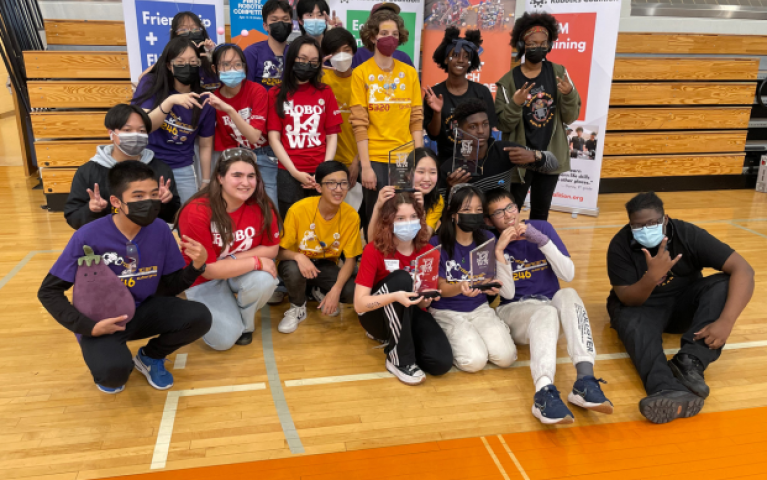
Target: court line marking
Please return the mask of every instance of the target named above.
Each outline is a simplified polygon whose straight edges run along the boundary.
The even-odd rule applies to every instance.
[[[2,289],[23,267],[36,255],[40,253],[60,253],[64,250],[32,250],[8,272],[0,281],[0,289]]]
[[[258,383],[193,389],[173,391],[168,392],[158,433],[151,463],[150,469],[160,469],[165,468],[169,451],[178,404],[179,398],[187,396],[198,396],[222,393],[229,393],[233,392],[262,390],[266,389],[266,384],[262,382]]]
[[[736,227],[737,227],[748,232],[762,237],[767,238],[767,235],[764,234],[738,224],[734,221],[730,221],[729,223]]]
[[[492,448],[489,444],[484,436],[480,437],[486,449],[505,480],[510,480],[510,478],[501,464],[499,460],[495,454]]]
[[[512,460],[520,473],[524,480],[530,480],[528,476],[518,460],[509,447],[505,441],[502,435],[498,434],[497,437]]]
[[[175,357],[173,369],[176,370],[185,369],[188,354],[184,353],[180,353],[182,354],[177,354]]]
[[[268,381],[273,400],[284,435],[291,453],[305,453],[305,451],[293,421],[283,390],[279,375],[274,352],[272,337],[270,310],[268,304],[261,309],[262,345],[264,360],[267,372]]]
[[[394,376],[387,372],[375,372],[371,373],[301,379],[293,380],[288,380],[284,382],[286,387],[295,387],[350,382],[355,381],[374,380],[386,378],[393,378]],[[767,340],[757,341],[727,344],[723,348],[723,350],[736,350],[763,347],[767,347]],[[618,353],[602,354],[598,354],[595,360],[600,361],[622,359],[626,359],[630,358],[626,352],[619,352]],[[508,369],[519,368],[525,367],[530,365],[530,360],[514,362]],[[569,364],[573,362],[569,357],[559,357],[556,361],[557,364]],[[664,354],[669,355],[676,354],[681,349],[677,348],[671,349],[664,349]],[[488,363],[482,370],[490,370],[501,369],[501,367]],[[453,366],[447,373],[451,373],[461,371]]]

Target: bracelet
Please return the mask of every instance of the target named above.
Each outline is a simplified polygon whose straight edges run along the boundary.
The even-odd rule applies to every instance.
[[[235,260],[238,258],[233,254],[229,254],[228,256],[233,259]]]
[[[203,179],[202,178],[201,183],[208,184],[210,183],[210,179]]]
[[[162,113],[166,115],[170,114],[170,111],[166,112],[162,109],[162,103],[158,105],[158,107]],[[171,109],[172,111],[172,108]]]
[[[254,271],[261,270],[262,265],[261,264],[259,257],[255,256],[253,257],[254,261]]]

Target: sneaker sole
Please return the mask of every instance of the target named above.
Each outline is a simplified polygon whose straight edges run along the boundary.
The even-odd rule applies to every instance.
[[[421,377],[412,377],[404,374],[395,366],[386,361],[386,369],[399,380],[403,383],[410,386],[415,386],[420,384],[425,381],[425,376]]]
[[[704,400],[700,398],[689,400],[681,401],[660,397],[656,397],[648,401],[642,400],[639,404],[640,413],[649,421],[656,424],[661,424],[670,422],[678,418],[689,418],[698,414],[704,406]]]
[[[537,418],[542,423],[547,425],[562,424],[570,424],[574,423],[574,418],[567,416],[563,418],[557,419],[553,419],[545,417],[541,414],[540,410],[533,405],[532,408],[532,412],[533,416]]]
[[[152,381],[151,376],[149,372],[139,358],[137,356],[133,358],[135,368],[147,378],[149,384],[154,388],[160,390],[165,390],[170,389],[173,385],[173,383],[167,386],[163,387],[158,386]]]
[[[699,391],[693,387],[690,383],[684,380],[682,372],[674,362],[670,361],[669,360],[668,365],[676,379],[683,385],[692,393],[704,399],[708,397],[710,393],[710,389],[706,384],[706,390],[702,391]]]
[[[98,390],[102,392],[103,393],[110,395],[115,395],[121,392],[125,389],[125,386],[124,385],[118,389],[117,389],[113,391],[107,391],[103,389],[98,385],[97,386]]]
[[[282,330],[278,324],[278,328],[277,328],[280,333],[287,334],[292,333],[296,331],[300,323],[301,323],[307,319],[308,315],[305,315],[303,319],[299,319],[296,324],[295,327],[290,330]]]
[[[614,410],[613,405],[608,401],[601,403],[593,403],[585,401],[585,399],[579,395],[577,395],[570,391],[567,398],[569,403],[588,410],[593,411],[600,413],[607,414],[612,414]]]

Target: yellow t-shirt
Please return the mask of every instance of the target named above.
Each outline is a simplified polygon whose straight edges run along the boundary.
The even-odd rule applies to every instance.
[[[433,208],[426,213],[426,224],[434,230],[436,230],[438,224],[441,219],[444,207],[444,201],[442,195],[439,195],[439,199],[437,204],[432,207]]]
[[[318,211],[318,205],[321,197],[313,196],[301,200],[293,204],[288,211],[284,223],[284,231],[280,244],[282,248],[301,253],[312,259],[322,259],[337,260],[343,251],[346,258],[350,259],[361,255],[363,250],[360,235],[360,218],[356,211],[348,204],[342,203],[338,212],[330,221],[326,221]],[[324,248],[320,242],[325,243]]]
[[[341,127],[341,132],[338,136],[338,144],[335,159],[343,163],[349,167],[357,154],[357,146],[352,127],[349,121],[350,114],[351,98],[352,76],[344,78],[340,77],[333,70],[325,70],[322,81],[331,87],[336,98],[343,120]]]
[[[395,59],[392,72],[384,72],[376,63],[373,57],[354,69],[352,77],[352,85],[351,106],[359,105],[367,109],[369,118],[368,135],[368,153],[371,161],[388,163],[388,152],[413,140],[410,130],[411,107],[422,106],[420,85],[417,73],[414,68]]]

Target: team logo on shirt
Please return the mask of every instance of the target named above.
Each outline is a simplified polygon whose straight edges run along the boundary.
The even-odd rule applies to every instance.
[[[102,256],[105,265],[123,266],[123,270],[118,277],[127,287],[131,288],[135,286],[137,281],[145,280],[157,276],[158,270],[158,266],[142,267],[138,267],[138,258],[123,258],[115,252],[105,252]]]
[[[276,57],[276,61],[267,60],[263,62],[262,83],[266,85],[279,85],[281,82],[283,70],[283,57]]]
[[[191,135],[194,131],[193,127],[183,122],[177,114],[172,109],[170,113],[166,118],[160,128],[168,132],[173,137],[167,140],[167,143],[172,143],[181,144],[186,141],[186,135]],[[182,135],[180,141],[176,141],[179,135]]]
[[[249,250],[254,247],[253,242],[256,235],[256,229],[251,226],[237,230],[233,232],[233,243],[224,247],[222,236],[217,231],[215,225],[211,223],[211,231],[213,240],[213,244],[223,249],[222,250],[218,258],[223,259],[232,254]],[[233,249],[231,248],[235,245],[238,245]]]
[[[292,124],[285,126],[285,133],[291,149],[300,149],[321,146],[322,140],[318,133],[318,129],[322,114],[326,111],[324,105],[295,105],[292,100],[284,103],[284,109],[285,115],[292,117]]]
[[[525,102],[524,107],[527,111],[526,115],[531,124],[538,128],[543,128],[551,121],[554,115],[553,103],[553,99],[551,95],[545,92],[544,87],[542,86],[531,90],[529,99]]]
[[[470,272],[466,270],[455,260],[448,260],[445,264],[446,274],[445,280],[450,283],[455,283],[465,281],[480,281],[484,280],[484,274],[472,276]]]
[[[224,125],[231,128],[230,137],[237,142],[240,147],[251,149],[255,148],[240,131],[229,115],[224,115],[222,118]],[[246,123],[249,123],[252,115],[252,111],[250,107],[242,108],[238,113],[239,115]],[[263,117],[257,117],[263,120]]]
[[[513,279],[515,281],[530,279],[533,273],[545,270],[549,268],[549,266],[546,259],[539,260],[534,262],[530,262],[526,259],[522,260],[518,260],[508,253],[504,253],[504,257],[511,267],[512,265]]]

